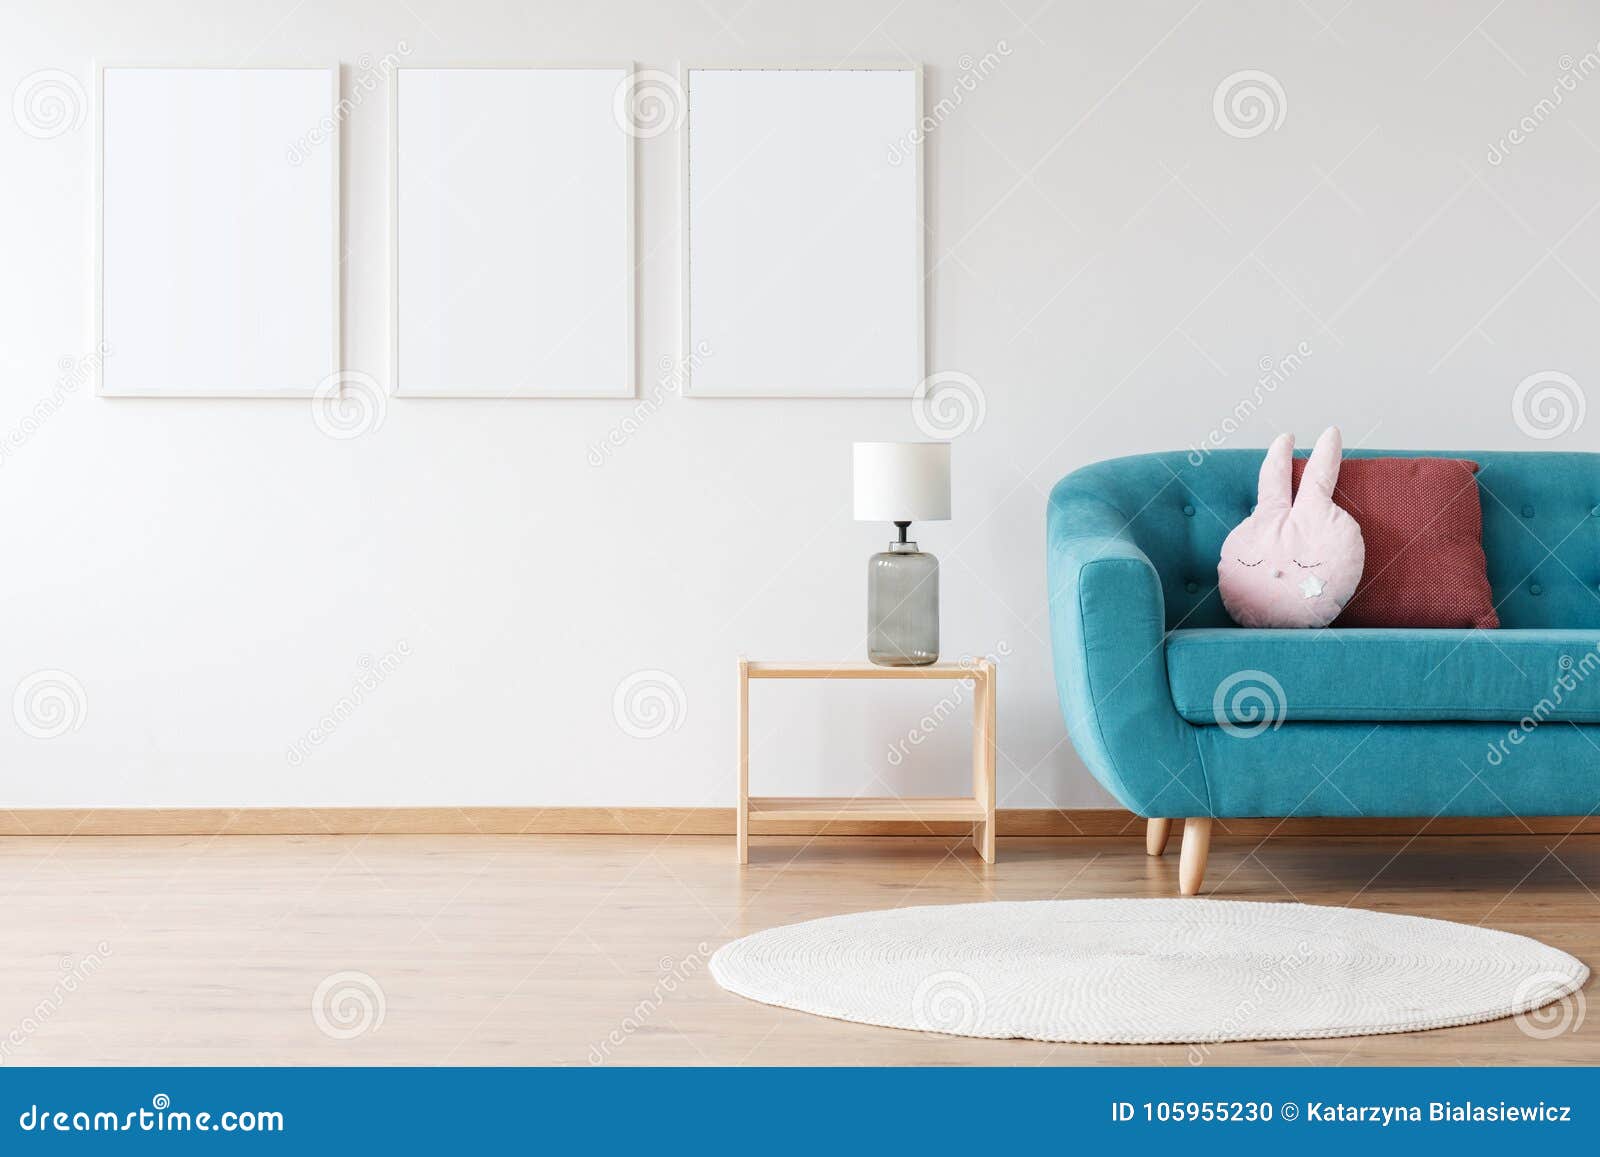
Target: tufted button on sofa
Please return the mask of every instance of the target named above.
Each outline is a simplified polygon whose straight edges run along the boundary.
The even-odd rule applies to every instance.
[[[1216,567],[1224,537],[1252,508],[1262,450],[1158,453],[1099,462],[1067,475],[1052,491],[1047,518],[1048,578],[1056,682],[1068,733],[1089,770],[1121,803],[1151,821],[1146,847],[1159,855],[1174,818],[1186,818],[1179,891],[1194,895],[1202,884],[1213,817],[1589,815],[1600,809],[1600,454],[1528,452],[1348,451],[1346,457],[1453,457],[1477,461],[1488,573],[1501,630],[1246,630],[1231,623],[1217,592]]]

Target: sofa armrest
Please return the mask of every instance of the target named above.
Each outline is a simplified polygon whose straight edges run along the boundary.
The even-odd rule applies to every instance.
[[[1107,501],[1069,475],[1052,493],[1048,517],[1048,581],[1053,654],[1059,699],[1072,743],[1091,772],[1121,803],[1142,816],[1181,817],[1211,814],[1211,803],[1193,727],[1176,714],[1165,665],[1165,615],[1163,594],[1157,570],[1129,533],[1127,520]]]

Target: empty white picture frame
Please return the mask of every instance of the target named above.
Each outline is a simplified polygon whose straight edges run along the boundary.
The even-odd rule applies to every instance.
[[[340,365],[338,66],[218,68],[102,64],[98,69],[95,315],[102,356],[97,388],[103,396],[310,396]]]
[[[586,67],[476,66],[400,67],[391,79],[391,359],[398,395],[431,397],[624,397],[634,395],[634,242],[633,139],[616,107],[632,65]]]
[[[832,69],[756,69],[690,68],[684,75],[687,112],[684,130],[684,236],[683,363],[690,395],[734,397],[910,397],[924,376],[924,293],[921,70],[897,65]]]

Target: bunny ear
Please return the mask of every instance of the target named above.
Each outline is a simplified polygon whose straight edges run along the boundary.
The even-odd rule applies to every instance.
[[[1302,476],[1298,499],[1313,502],[1331,502],[1339,473],[1342,454],[1342,438],[1338,427],[1328,427],[1318,439]]]
[[[1292,434],[1281,434],[1271,443],[1261,467],[1258,482],[1258,507],[1268,508],[1277,507],[1287,508],[1291,506],[1292,483],[1292,463],[1294,439]]]

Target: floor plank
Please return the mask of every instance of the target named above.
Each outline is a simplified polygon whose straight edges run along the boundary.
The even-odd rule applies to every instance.
[[[1185,1046],[1091,1047],[969,1040],[853,1025],[754,1004],[720,991],[705,972],[705,956],[729,938],[782,923],[871,908],[985,900],[1174,895],[1178,857],[1148,858],[1139,831],[1120,839],[1003,839],[999,864],[983,866],[964,839],[766,837],[753,842],[749,868],[735,865],[731,838],[694,836],[44,837],[0,839],[0,877],[7,881],[7,919],[0,923],[0,1064],[1165,1064],[1600,1064],[1600,1029],[1587,1021],[1546,1040],[1527,1034],[1512,1020],[1435,1032],[1333,1041]],[[1600,958],[1600,836],[1246,839],[1217,835],[1205,895],[1345,905],[1458,920],[1537,937],[1594,965]],[[347,997],[318,1023],[311,1006],[320,984]]]

